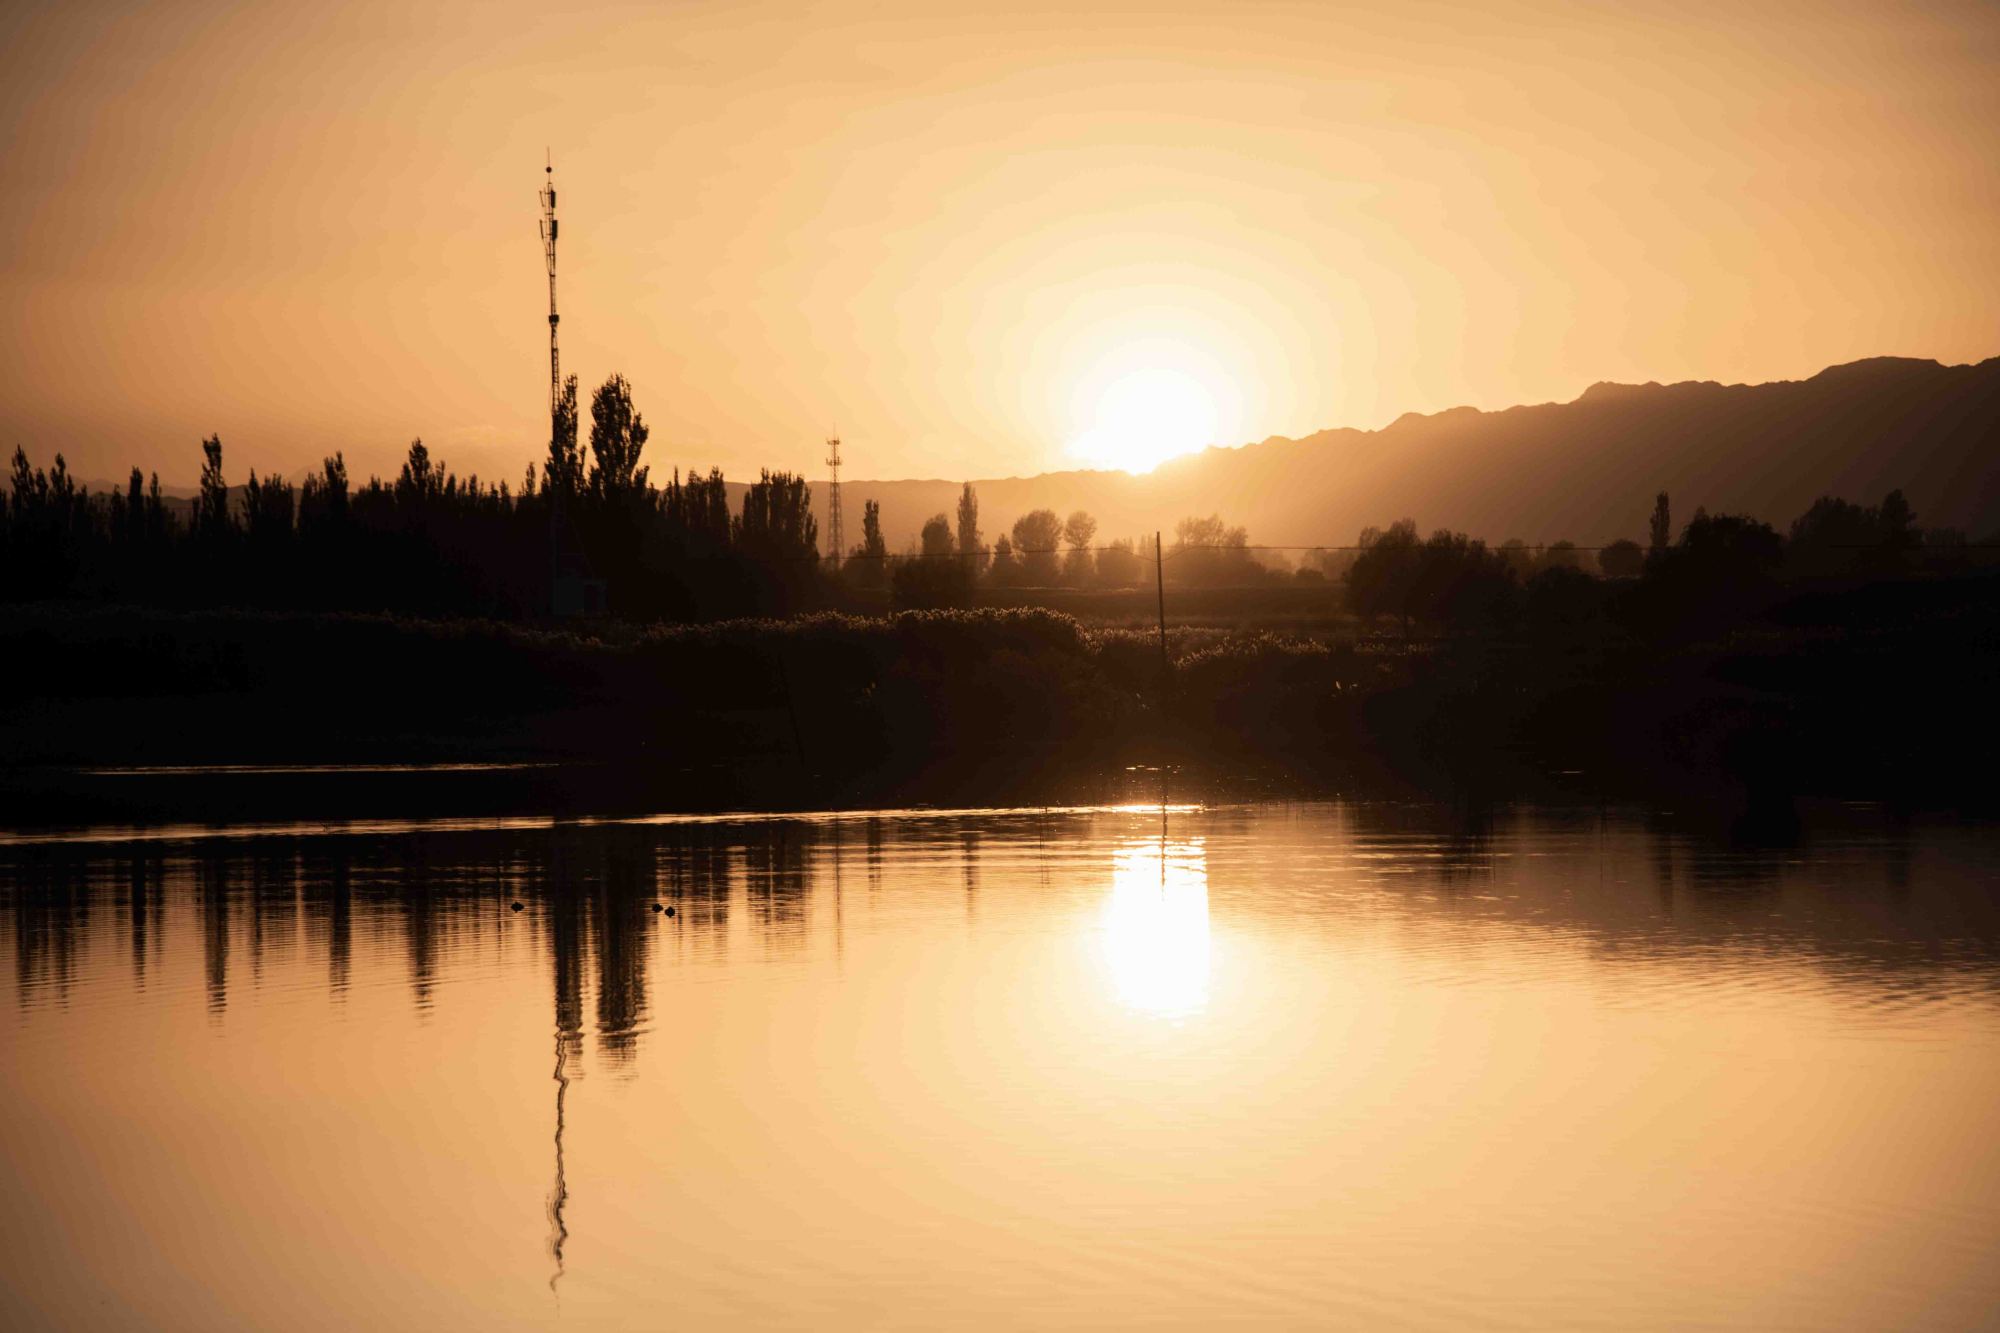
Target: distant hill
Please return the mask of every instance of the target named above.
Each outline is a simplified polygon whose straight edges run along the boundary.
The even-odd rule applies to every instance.
[[[1702,382],[1594,385],[1574,401],[1483,412],[1465,406],[1431,415],[1408,414],[1379,431],[1339,429],[1186,456],[1145,475],[1087,471],[974,481],[989,539],[1029,509],[1087,510],[1099,519],[1099,540],[1165,530],[1183,516],[1215,512],[1249,529],[1252,541],[1279,544],[1351,543],[1362,528],[1412,516],[1423,531],[1448,526],[1497,543],[1507,538],[1598,544],[1621,537],[1642,540],[1655,493],[1670,491],[1677,527],[1699,506],[1753,514],[1783,528],[1823,493],[1875,504],[1890,488],[1902,488],[1925,526],[1958,526],[1977,538],[2000,529],[2000,356],[1974,365],[1946,366],[1930,360],[1877,358],[1829,368],[1804,381],[1746,385]],[[853,481],[842,484],[847,542],[858,545],[863,500],[878,500],[892,551],[911,543],[927,516],[954,511],[960,482],[943,480]],[[824,539],[823,484],[812,487]]]
[[[93,495],[125,495],[129,484],[127,480],[114,481],[101,477],[80,481],[79,485],[85,488]],[[191,501],[198,493],[198,487],[173,485],[162,481],[160,489],[163,499],[168,502],[179,501],[185,503]],[[240,495],[242,487],[231,487],[231,495]],[[152,474],[146,474],[149,483]]]

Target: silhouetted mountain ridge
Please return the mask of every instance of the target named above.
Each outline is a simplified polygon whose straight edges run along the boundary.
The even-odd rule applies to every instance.
[[[1956,526],[1977,537],[2000,528],[2000,356],[1965,366],[1888,355],[1829,367],[1807,379],[1750,385],[1701,381],[1593,384],[1571,402],[1405,414],[1377,431],[1342,428],[1183,456],[1145,476],[1083,470],[974,481],[989,538],[1029,509],[1088,510],[1100,520],[1100,539],[1171,529],[1179,517],[1217,512],[1248,527],[1253,542],[1284,544],[1351,543],[1362,528],[1409,515],[1426,531],[1446,526],[1497,542],[1507,538],[1599,544],[1622,537],[1640,539],[1655,492],[1670,491],[1678,524],[1695,510],[1747,512],[1783,528],[1823,493],[1875,504],[1890,489],[1902,488],[1925,526]],[[892,550],[911,542],[925,517],[953,510],[960,482],[943,480],[859,481],[843,485],[849,544],[858,542],[862,501],[877,499]]]

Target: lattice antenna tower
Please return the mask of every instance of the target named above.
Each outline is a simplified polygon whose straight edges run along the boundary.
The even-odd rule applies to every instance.
[[[826,463],[829,469],[827,504],[829,556],[834,568],[838,568],[845,551],[842,511],[840,473],[840,440],[837,433],[827,440],[828,453]]]
[[[559,320],[556,289],[557,249],[556,195],[552,179],[552,159],[545,158],[545,183],[539,194],[542,210],[540,231],[544,244],[549,293],[548,317],[550,348],[550,411],[553,424],[561,399],[561,380],[557,332]]]

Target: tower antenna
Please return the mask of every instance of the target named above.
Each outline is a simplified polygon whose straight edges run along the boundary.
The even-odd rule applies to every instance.
[[[540,231],[544,244],[549,290],[549,305],[548,316],[550,347],[550,411],[553,424],[561,399],[561,384],[557,329],[559,318],[557,311],[556,288],[557,225],[556,212],[556,195],[552,179],[552,160],[545,149],[545,183],[539,195],[542,208]]]
[[[829,471],[827,503],[829,554],[832,569],[837,572],[845,551],[842,514],[840,472],[840,441],[837,431],[827,441],[828,455],[826,461]]]

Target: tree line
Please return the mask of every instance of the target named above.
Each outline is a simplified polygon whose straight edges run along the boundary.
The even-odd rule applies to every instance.
[[[1363,620],[1390,620],[1408,633],[1420,626],[1447,632],[1497,631],[1528,624],[1540,630],[1580,625],[1613,608],[1643,621],[1724,624],[1768,601],[1781,585],[1814,580],[1869,580],[1924,572],[1955,573],[1973,562],[1963,534],[1953,529],[1922,530],[1900,489],[1873,507],[1824,495],[1791,525],[1788,536],[1752,516],[1697,511],[1675,538],[1669,494],[1659,493],[1647,521],[1647,545],[1623,538],[1595,552],[1600,580],[1587,574],[1581,551],[1566,541],[1535,551],[1513,541],[1493,549],[1461,532],[1439,529],[1424,539],[1410,519],[1364,531],[1342,574],[1347,608]]]
[[[232,606],[534,619],[577,611],[680,622],[788,613],[839,602],[852,589],[910,608],[971,606],[984,589],[1129,588],[1163,577],[1168,586],[1234,586],[1285,579],[1334,585],[1358,617],[1457,630],[1502,624],[1532,608],[1573,608],[1588,600],[1590,564],[1608,581],[1642,581],[1658,599],[1732,604],[1773,578],[1894,572],[1966,561],[1962,534],[1921,530],[1900,490],[1870,508],[1823,496],[1784,535],[1747,516],[1697,513],[1675,540],[1665,493],[1648,520],[1648,544],[1623,539],[1591,554],[1566,541],[1533,548],[1514,540],[1496,547],[1445,529],[1423,539],[1410,520],[1364,531],[1353,548],[1306,550],[1296,564],[1251,546],[1247,530],[1216,515],[1181,518],[1164,552],[1143,536],[1099,542],[1099,522],[1087,512],[1029,511],[988,541],[975,488],[965,483],[953,514],[935,514],[903,553],[889,552],[875,500],[864,500],[860,543],[823,561],[806,479],[766,469],[732,512],[721,470],[675,472],[658,484],[642,459],[650,434],[624,377],[613,374],[591,394],[588,439],[581,439],[577,379],[569,377],[554,408],[548,454],[513,486],[455,474],[416,439],[395,478],[353,483],[340,452],[298,482],[253,471],[233,495],[219,436],[203,440],[200,488],[184,512],[135,467],[123,493],[93,494],[76,482],[60,453],[45,471],[17,447],[0,509],[0,600],[83,599],[185,606]]]
[[[354,483],[339,452],[300,481],[252,472],[233,498],[220,437],[205,438],[199,489],[184,515],[135,467],[124,492],[94,495],[76,483],[60,453],[45,471],[16,448],[8,492],[0,497],[0,596],[8,600],[79,598],[171,605],[266,607],[535,618],[565,605],[646,619],[692,620],[799,610],[816,600],[817,529],[803,477],[765,470],[732,514],[721,470],[677,472],[658,485],[640,460],[650,433],[623,376],[613,375],[591,395],[588,443],[579,440],[577,380],[569,377],[553,414],[550,445],[539,470],[531,462],[517,487],[456,474],[416,439],[395,478]]]
[[[515,485],[456,474],[418,438],[394,478],[355,482],[338,451],[300,480],[250,471],[239,489],[230,485],[220,436],[203,439],[199,490],[185,507],[134,467],[124,492],[92,494],[72,476],[61,453],[46,470],[15,449],[9,488],[0,495],[0,600],[85,599],[146,604],[539,618],[553,613],[598,612],[645,620],[694,621],[799,611],[839,601],[843,590],[888,594],[899,607],[969,606],[979,584],[997,588],[1125,587],[1151,580],[1154,555],[1141,537],[1097,544],[1098,523],[1089,513],[1035,509],[987,544],[973,486],[965,485],[954,520],[942,513],[924,524],[917,545],[892,555],[883,536],[877,502],[864,502],[861,543],[823,562],[806,479],[765,470],[733,513],[720,469],[677,471],[660,484],[642,460],[650,432],[623,376],[614,374],[591,394],[588,438],[581,438],[578,385],[570,376],[554,406],[548,455]],[[1168,555],[1170,583],[1228,584],[1266,575],[1250,554],[1246,530],[1212,517],[1182,519]]]
[[[977,587],[1000,589],[1117,589],[1151,584],[1157,576],[1176,586],[1219,586],[1266,580],[1274,573],[1254,557],[1245,527],[1229,525],[1219,516],[1181,518],[1172,544],[1159,553],[1150,538],[1129,536],[1098,545],[1099,521],[1081,509],[1064,517],[1045,507],[1022,515],[989,543],[979,525],[979,501],[974,486],[964,483],[954,516],[939,513],[925,522],[915,545],[898,557],[890,555],[881,539],[878,510],[872,500],[864,505],[863,542],[848,555],[841,576],[852,585],[888,585],[897,605],[914,609],[971,606]]]

